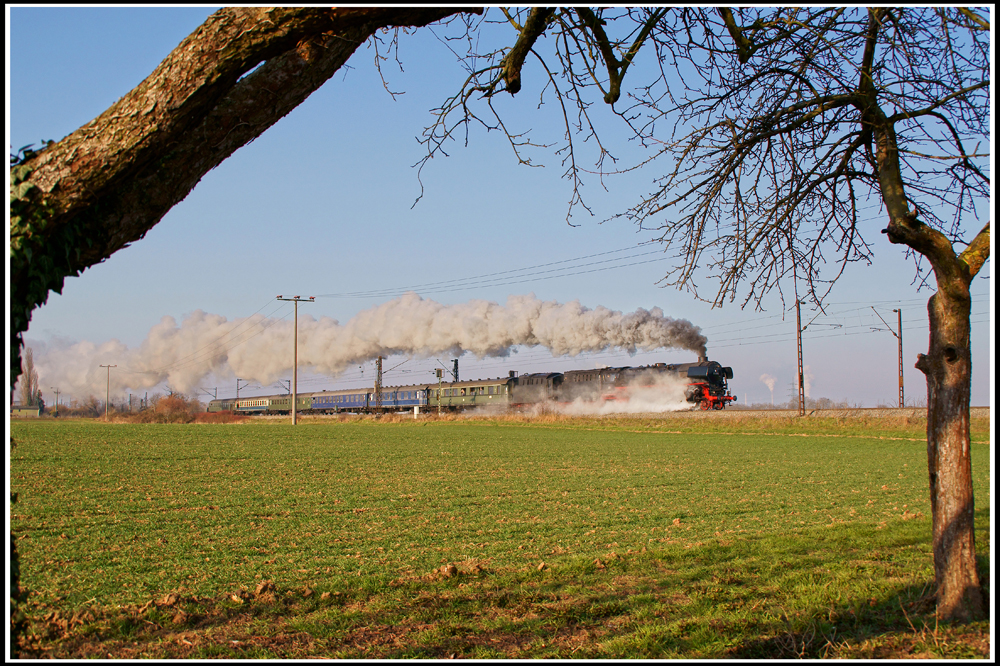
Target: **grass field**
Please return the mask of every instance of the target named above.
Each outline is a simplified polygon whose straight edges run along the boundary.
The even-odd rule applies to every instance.
[[[25,657],[340,657],[610,658],[989,657],[990,623],[936,627],[930,594],[933,580],[923,419],[676,420],[657,418],[553,418],[313,420],[234,424],[145,425],[49,420],[12,423],[11,487],[20,497],[11,510],[30,622]],[[989,419],[974,419],[973,452],[979,568],[989,591],[990,473]]]

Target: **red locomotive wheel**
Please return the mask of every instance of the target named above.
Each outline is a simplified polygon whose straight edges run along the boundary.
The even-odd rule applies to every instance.
[[[711,407],[710,403],[706,400],[702,400],[700,403],[700,408],[705,411],[709,410]]]

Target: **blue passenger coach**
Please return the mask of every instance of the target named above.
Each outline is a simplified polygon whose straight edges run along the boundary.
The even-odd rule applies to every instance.
[[[363,392],[356,389],[346,390],[316,392],[312,396],[312,411],[319,413],[331,413],[364,411],[374,407],[377,403],[374,391]],[[426,407],[428,398],[428,392],[424,386],[407,386],[382,391],[382,407],[386,409],[410,409],[414,407]]]

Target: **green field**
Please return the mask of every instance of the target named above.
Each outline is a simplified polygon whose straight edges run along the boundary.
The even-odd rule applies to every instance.
[[[322,421],[171,425],[43,421],[12,423],[11,488],[20,495],[10,519],[18,544],[30,626],[26,655],[64,657],[295,657],[658,658],[989,656],[989,623],[936,628],[929,595],[933,579],[925,440],[922,422],[784,419],[778,422],[557,418],[545,420],[499,419]],[[977,551],[984,580],[989,573],[990,483],[988,421],[976,421],[972,448],[976,503]]]

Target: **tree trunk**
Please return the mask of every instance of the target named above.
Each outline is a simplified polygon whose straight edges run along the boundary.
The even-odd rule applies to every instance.
[[[872,130],[880,190],[890,221],[884,232],[892,243],[905,244],[928,259],[936,275],[938,291],[929,301],[930,344],[927,355],[920,354],[916,366],[926,374],[928,390],[927,437],[934,561],[938,617],[947,620],[968,621],[984,617],[985,608],[976,565],[974,538],[974,507],[971,469],[969,415],[971,389],[970,298],[969,285],[989,255],[990,224],[986,226],[960,255],[956,255],[950,238],[920,221],[916,210],[910,210],[900,169],[898,142],[893,123],[877,105],[871,74],[880,22],[873,12],[859,89],[858,105],[864,124]]]
[[[930,337],[928,353],[919,355],[916,367],[925,373],[928,388],[927,438],[933,545],[938,616],[944,620],[967,621],[985,618],[986,609],[976,566],[974,535],[974,503],[971,468],[969,416],[972,366],[970,336],[971,299],[969,285],[989,255],[990,225],[986,226],[960,255],[956,255],[948,239],[939,232],[918,221],[914,212],[892,218],[886,232],[891,242],[906,244],[928,258],[935,272],[938,289],[928,303]]]
[[[969,621],[985,617],[985,604],[976,567],[974,536],[974,503],[971,468],[969,416],[972,366],[970,336],[971,299],[969,285],[989,255],[990,229],[988,223],[960,256],[956,256],[950,243],[944,235],[917,220],[915,213],[908,211],[892,218],[885,232],[891,242],[906,244],[928,258],[935,272],[938,289],[928,303],[930,337],[928,353],[919,355],[916,367],[926,375],[928,393],[927,438],[933,545],[938,616],[945,620]]]
[[[939,291],[929,300],[930,338],[928,355],[921,354],[916,366],[926,374],[928,393],[927,445],[938,617],[951,620],[968,621],[985,617],[985,605],[976,566],[974,534],[974,503],[971,466],[969,413],[971,388],[970,299],[967,283],[954,279],[951,284],[939,285]]]

